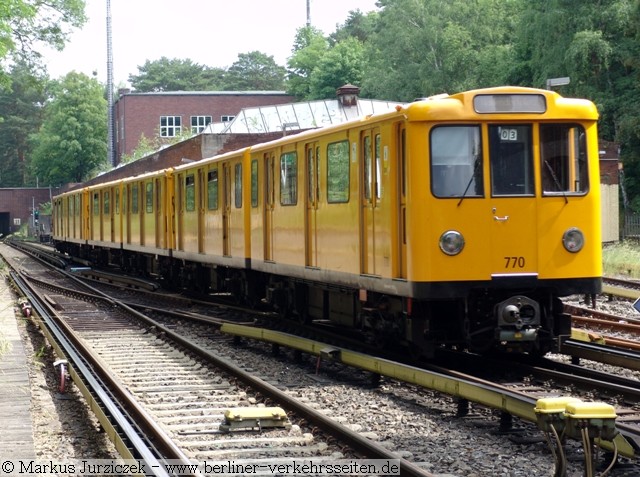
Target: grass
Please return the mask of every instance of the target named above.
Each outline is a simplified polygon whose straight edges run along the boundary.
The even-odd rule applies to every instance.
[[[630,278],[640,278],[640,242],[625,241],[614,244],[606,245],[603,249],[603,267],[605,276],[618,276]]]

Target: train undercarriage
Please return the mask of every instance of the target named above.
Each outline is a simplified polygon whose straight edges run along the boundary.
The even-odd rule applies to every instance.
[[[452,347],[483,353],[499,350],[520,353],[544,354],[555,347],[558,336],[570,334],[570,318],[563,313],[562,303],[550,290],[535,289],[525,291],[482,288],[471,289],[463,296],[444,299],[422,300],[303,280],[251,270],[209,265],[162,256],[150,256],[130,251],[99,248],[74,247],[63,251],[91,261],[98,267],[116,266],[128,273],[156,278],[165,289],[186,290],[202,296],[213,293],[226,293],[238,301],[254,307],[267,307],[287,318],[304,324],[327,323],[358,333],[366,341],[380,348],[405,346],[413,355],[430,358],[438,347]]]

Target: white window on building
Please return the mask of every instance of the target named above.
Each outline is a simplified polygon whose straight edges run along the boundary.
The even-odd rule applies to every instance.
[[[225,123],[233,121],[235,117],[234,115],[222,115],[221,118],[221,122]]]
[[[211,123],[213,117],[209,116],[191,116],[191,134],[198,134],[202,132],[207,125]]]
[[[160,137],[173,137],[177,136],[181,134],[181,116],[160,116]]]

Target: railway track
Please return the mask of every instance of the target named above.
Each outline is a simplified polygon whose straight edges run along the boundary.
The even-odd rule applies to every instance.
[[[95,328],[99,320],[90,320],[76,320],[76,327],[81,330],[85,340],[91,343],[93,349],[99,351],[104,361],[111,362],[111,367],[121,373],[128,391],[135,394],[140,393],[151,410],[158,415],[157,421],[161,426],[171,429],[170,433],[184,450],[186,456],[200,459],[223,458],[237,452],[242,455],[242,459],[251,459],[250,455],[259,456],[260,461],[265,461],[264,448],[259,443],[253,451],[244,451],[244,447],[249,445],[246,439],[225,439],[233,442],[230,448],[225,448],[225,444],[211,444],[218,441],[219,431],[211,427],[211,420],[218,422],[223,418],[221,411],[228,406],[254,404],[258,401],[241,393],[234,398],[231,394],[221,389],[207,389],[211,395],[217,392],[231,399],[215,409],[216,401],[209,406],[202,397],[167,400],[168,388],[181,388],[174,383],[185,382],[184,387],[201,386],[203,382],[217,384],[218,378],[208,374],[200,375],[188,366],[193,365],[191,355],[187,354],[179,360],[190,364],[182,370],[174,364],[163,366],[159,356],[166,352],[166,342],[152,335],[149,331],[149,326],[144,326],[137,330],[128,330],[128,323],[115,322],[109,325],[109,329]],[[536,397],[542,396],[551,391],[538,388],[535,393],[522,398],[529,408],[525,421],[529,420]],[[216,340],[222,343],[222,348],[228,350],[230,343],[222,338],[206,336],[207,346]],[[294,428],[296,436],[300,441],[293,446],[301,447],[300,442],[309,437],[302,431]],[[117,347],[113,345],[113,340],[105,339],[110,334],[125,344]],[[166,335],[172,331],[154,323],[152,327]],[[514,391],[510,390],[494,391],[504,403],[504,396]],[[119,337],[125,334],[131,334],[133,341],[128,344]],[[49,301],[56,303],[58,307],[63,306],[58,298],[49,296]],[[187,315],[196,315],[206,323],[211,317],[201,317],[199,313],[191,312]],[[196,384],[189,384],[190,380],[185,377],[191,375],[197,377]],[[331,361],[333,349],[323,350]],[[206,334],[202,329],[192,331],[196,336]],[[286,431],[279,431],[285,438],[293,438]],[[168,374],[173,375],[175,379],[171,379],[163,386]],[[454,393],[458,397],[466,400],[467,396]],[[458,378],[466,382],[469,376]],[[491,407],[492,402],[480,402]],[[139,304],[139,308],[143,309],[147,305]],[[179,410],[173,409],[177,401]],[[329,446],[319,445],[326,450]],[[179,392],[188,393],[185,388]],[[149,354],[145,351],[148,344]],[[155,363],[152,369],[149,363]],[[503,409],[503,415],[509,414]],[[125,291],[128,296],[132,293]],[[334,453],[334,458],[339,455]],[[229,315],[228,310],[224,314]],[[210,303],[207,308],[211,309]]]
[[[26,260],[14,265],[22,271],[16,281],[33,281],[31,301],[39,294],[43,299],[41,304],[69,327],[64,333],[74,337],[75,345],[83,344],[83,352],[91,356],[92,366],[100,368],[103,376],[108,378],[110,390],[121,400],[128,395],[134,399],[123,405],[129,413],[135,407],[139,411],[134,420],[142,429],[141,440],[167,443],[154,450],[160,453],[155,459],[181,462],[232,459],[238,464],[281,464],[283,459],[302,459],[331,460],[361,458],[390,459],[400,466],[403,475],[432,475],[408,461],[399,458],[385,448],[332,420],[267,383],[193,343],[157,322],[140,323],[141,316],[125,305],[126,312],[114,310],[115,300],[77,290],[77,282],[70,289],[55,283],[51,271],[26,270]],[[265,409],[265,395],[267,400],[283,402],[288,414],[295,416],[291,427],[284,412],[274,419],[284,425],[269,431],[266,417],[260,415],[260,409]],[[239,427],[260,428],[261,436],[240,436],[235,432],[224,432],[225,427],[236,428],[239,420],[244,421]],[[95,302],[93,306],[78,300],[77,295]],[[141,458],[141,452],[134,452],[126,458]],[[46,281],[35,278],[38,273],[46,274]]]

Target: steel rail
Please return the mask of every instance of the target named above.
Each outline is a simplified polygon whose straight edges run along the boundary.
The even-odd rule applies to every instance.
[[[120,303],[118,305],[155,327],[165,335],[194,353],[224,370],[270,399],[303,418],[311,422],[363,454],[370,458],[400,460],[400,475],[410,477],[436,477],[413,463],[398,456],[382,446],[360,435],[334,420],[324,415],[278,389],[274,386],[236,366],[231,362],[190,341],[167,327],[124,304]]]
[[[188,458],[176,446],[120,384],[115,377],[103,369],[100,359],[91,352],[63,320],[55,316],[55,312],[48,307],[28,283],[21,273],[11,271],[11,278],[26,296],[48,330],[48,339],[52,345],[58,344],[56,351],[68,360],[71,370],[77,371],[77,376],[84,380],[89,391],[96,394],[99,401],[105,409],[105,416],[113,417],[117,426],[132,445],[134,452],[127,453],[124,438],[121,445],[115,442],[119,452],[124,453],[127,458],[140,459],[148,465],[153,475],[164,477],[169,475],[164,469],[162,462],[166,459],[178,460],[185,463],[190,463]],[[152,437],[147,443],[141,436]]]

